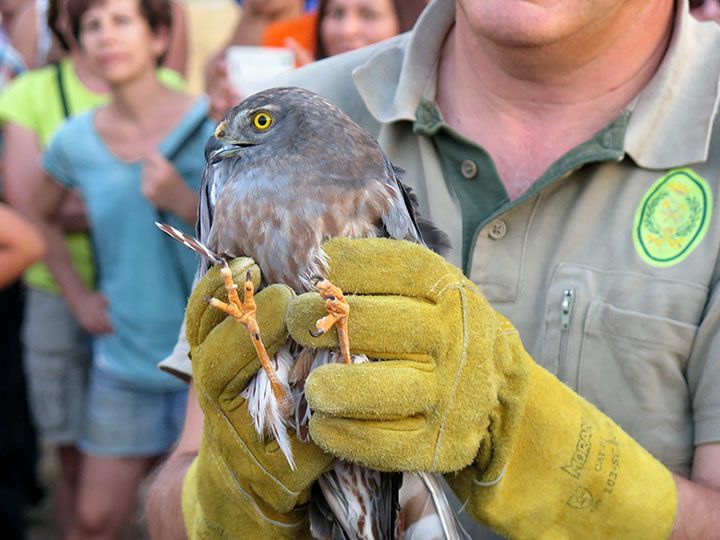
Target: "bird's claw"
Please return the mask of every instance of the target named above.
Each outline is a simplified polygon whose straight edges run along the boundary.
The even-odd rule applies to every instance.
[[[228,297],[228,304],[216,298],[208,298],[210,305],[226,313],[242,324],[250,335],[257,354],[268,377],[272,389],[279,406],[279,411],[285,416],[292,415],[292,397],[289,393],[289,389],[279,380],[276,369],[272,364],[261,338],[256,318],[256,304],[254,300],[254,288],[250,272],[247,272],[244,287],[244,297],[241,301],[238,292],[238,285],[234,282],[231,269],[225,260],[220,272],[223,278]]]
[[[324,334],[331,328],[335,326],[338,335],[340,352],[344,363],[351,363],[351,358],[348,333],[348,325],[349,305],[345,299],[341,289],[332,284],[330,281],[324,278],[321,278],[313,284],[325,302],[325,308],[328,314],[316,322],[316,331],[308,330],[313,337],[319,337]]]

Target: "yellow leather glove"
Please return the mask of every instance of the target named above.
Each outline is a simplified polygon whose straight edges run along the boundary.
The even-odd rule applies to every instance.
[[[387,361],[351,365],[335,364],[313,370],[306,383],[306,395],[313,413],[310,424],[311,437],[320,447],[350,460],[382,471],[407,470],[452,472],[471,464],[482,445],[485,467],[501,469],[507,458],[508,447],[491,443],[509,438],[516,429],[522,413],[527,384],[527,367],[505,352],[503,320],[459,269],[424,247],[408,242],[383,239],[335,239],[324,245],[330,264],[329,280],[346,292],[350,304],[349,331],[351,352]],[[310,292],[292,300],[286,321],[292,337],[304,346],[337,348],[336,332],[314,339],[307,330],[325,312],[319,295]]]
[[[645,450],[609,418],[525,355],[524,359],[530,374],[530,387],[522,422],[513,439],[507,442],[512,449],[503,474],[497,477],[488,476],[478,462],[455,475],[445,476],[461,501],[468,501],[466,508],[473,516],[502,534],[514,538],[621,538],[666,539],[671,535],[677,509],[676,485],[670,471]]]
[[[617,425],[539,366],[528,356],[513,325],[489,306],[474,285],[456,268],[420,245],[382,239],[355,240],[338,239],[325,244],[331,270],[329,279],[346,293],[350,306],[349,331],[351,351],[384,360],[367,364],[323,366],[313,371],[306,384],[307,399],[313,411],[309,432],[317,445],[338,456],[379,470],[418,470],[442,472],[472,515],[500,532],[514,538],[666,538],[671,531],[677,506],[674,480],[668,470],[628,436]],[[324,312],[320,298],[311,292],[291,300],[287,319],[291,337],[306,346],[338,348],[335,333],[312,339],[307,330]]]
[[[309,535],[306,511],[302,505],[308,500],[311,485],[320,474],[329,468],[333,458],[311,443],[302,443],[292,436],[292,444],[297,470],[292,471],[276,442],[265,442],[257,436],[247,409],[246,400],[240,397],[249,380],[261,367],[247,330],[236,321],[208,305],[206,298],[213,296],[227,302],[227,297],[218,268],[213,268],[198,284],[189,300],[186,316],[187,334],[193,366],[193,375],[199,403],[204,413],[204,426],[201,447],[183,482],[183,513],[189,538],[295,538]],[[263,341],[271,356],[280,349],[288,337],[285,321],[286,308],[294,293],[288,287],[276,285],[265,288],[255,295],[258,321]],[[260,284],[260,271],[251,259],[241,258],[230,263],[236,283],[242,284],[249,270],[256,287]]]

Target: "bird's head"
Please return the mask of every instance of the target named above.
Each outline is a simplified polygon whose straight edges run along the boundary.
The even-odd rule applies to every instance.
[[[310,91],[294,87],[278,87],[259,92],[249,97],[229,111],[225,117],[218,125],[206,148],[206,159],[211,165],[231,157],[243,158],[276,156],[286,153],[304,154],[309,147],[316,152],[327,149],[328,145],[338,145],[344,140],[352,141],[351,132],[360,129],[330,101]]]

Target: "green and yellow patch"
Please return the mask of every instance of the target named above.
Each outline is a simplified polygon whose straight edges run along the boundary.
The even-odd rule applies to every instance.
[[[667,267],[677,264],[686,258],[705,237],[712,213],[712,193],[706,181],[689,168],[671,170],[653,184],[640,202],[636,212],[633,231],[633,239],[636,250],[645,262],[656,267]]]

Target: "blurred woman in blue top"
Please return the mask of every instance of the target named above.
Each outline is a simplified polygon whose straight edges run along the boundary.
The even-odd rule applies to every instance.
[[[198,186],[204,161],[203,147],[214,126],[207,119],[207,102],[163,86],[157,79],[156,65],[167,50],[171,7],[167,0],[68,0],[72,31],[96,71],[108,84],[112,97],[110,104],[70,119],[56,134],[43,156],[43,167],[49,176],[35,195],[34,210],[49,243],[47,262],[66,295],[85,286],[73,269],[52,218],[70,188],[81,193],[88,211],[99,275],[99,293],[86,292],[94,305],[81,324],[96,334],[86,420],[80,447],[84,454],[72,538],[97,537],[118,538],[130,514],[139,481],[158,457],[169,449],[179,430],[185,402],[185,385],[156,370],[155,364],[172,350],[194,272],[195,260],[154,228],[154,220],[164,220],[190,233],[196,216]]]

